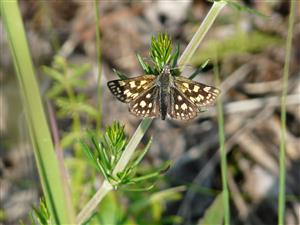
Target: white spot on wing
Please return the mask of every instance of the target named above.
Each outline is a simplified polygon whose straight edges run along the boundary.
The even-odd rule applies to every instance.
[[[194,92],[198,92],[200,88],[201,87],[199,87],[195,85],[193,89]]]
[[[132,94],[132,97],[133,99],[137,97],[138,95],[138,93],[134,93],[136,94]]]
[[[140,106],[144,108],[146,106],[146,102],[144,100],[140,102]]]
[[[187,83],[183,83],[183,87],[184,86],[187,88],[189,88],[189,84]]]
[[[198,95],[196,99],[199,103],[201,99],[202,100],[205,98],[201,95]]]
[[[184,102],[181,106],[182,111],[183,110],[186,110],[188,108],[186,104]]]
[[[126,94],[127,97],[130,97],[132,94],[129,90]],[[125,92],[124,91],[124,93],[125,93]]]
[[[135,81],[132,81],[128,84],[130,84],[130,88],[132,88],[136,87],[136,85]]]
[[[209,92],[211,88],[212,87],[205,87],[204,90],[205,92]]]

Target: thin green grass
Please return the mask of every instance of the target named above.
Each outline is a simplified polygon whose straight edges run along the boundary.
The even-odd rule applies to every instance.
[[[101,59],[102,61],[101,52],[101,45],[100,28],[100,24],[99,7],[100,2],[97,1],[99,0],[94,0],[93,3],[94,8],[95,10],[96,28],[96,38],[97,58],[98,70],[97,89],[97,102],[98,114],[99,112],[96,122],[96,130],[99,131],[101,126],[102,116],[102,66]]]
[[[278,208],[278,225],[284,225],[285,205],[285,182],[286,176],[285,161],[286,139],[285,134],[286,136],[286,99],[288,88],[289,68],[291,52],[292,42],[293,30],[295,15],[295,10],[296,0],[292,0],[290,6],[290,11],[288,28],[288,32],[286,44],[286,51],[284,68],[283,75],[283,86],[281,98],[281,120],[280,139],[280,143],[279,166],[279,185]]]
[[[36,80],[32,62],[20,13],[17,1],[15,0],[8,1],[1,1],[1,13],[11,52],[12,57],[17,75],[24,108],[35,157],[42,186],[47,205],[51,214],[52,224],[70,224],[74,223],[73,210],[72,206],[68,205],[70,197],[64,190],[62,180],[49,129],[45,115],[37,82]]]
[[[227,181],[227,160],[225,146],[225,137],[224,122],[224,118],[222,101],[221,96],[219,96],[217,102],[217,107],[219,134],[220,153],[221,163],[222,186],[223,190],[222,192],[223,200],[224,220],[224,225],[229,225],[230,223],[230,214],[229,195]],[[220,85],[220,81],[219,70],[217,62],[216,63],[217,57],[214,64],[214,71],[216,82],[216,86],[219,87]]]

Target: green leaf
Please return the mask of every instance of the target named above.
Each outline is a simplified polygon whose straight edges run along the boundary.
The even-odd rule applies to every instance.
[[[53,99],[57,96],[59,96],[63,91],[64,93],[64,86],[59,83],[54,83],[56,84],[52,84],[54,85],[48,90],[46,96],[47,94],[48,98]]]
[[[152,143],[153,138],[151,136],[151,138],[148,142],[146,146],[143,151],[139,154],[138,154],[137,158],[133,160],[132,164],[129,164],[130,169],[131,168],[134,168],[138,166],[138,165],[144,157],[150,148],[150,147]]]
[[[72,69],[73,69],[72,78],[82,78],[80,77],[84,75],[91,69],[91,65],[89,64],[85,64],[81,65],[78,66],[76,65],[71,65]]]
[[[97,153],[95,157],[97,158],[97,163],[102,166],[101,167],[102,172],[108,173],[105,171],[109,171],[113,168],[111,166],[109,157],[107,153],[106,154],[106,150],[103,146],[101,142],[96,135],[90,132],[89,133],[89,137],[93,144],[95,149],[96,149]]]
[[[54,80],[60,83],[63,83],[64,77],[64,75],[55,69],[54,69],[50,67],[44,66],[42,66],[42,70],[44,74],[45,73],[48,76],[52,78]]]
[[[164,65],[169,64],[172,57],[171,53],[172,51],[172,42],[170,38],[167,33],[159,33],[157,36],[157,38],[153,37],[152,37],[150,49],[150,56],[154,63],[155,63],[156,69],[160,72],[162,69]]]
[[[201,225],[213,224],[216,225],[221,225],[223,224],[224,212],[223,205],[224,207],[222,195],[223,194],[219,194],[215,199],[211,205],[206,211],[203,218],[198,224]]]
[[[95,159],[94,155],[89,148],[86,143],[81,140],[80,143],[81,146],[83,150],[91,165],[92,165],[99,171],[101,171],[98,165],[96,158]]]
[[[150,67],[150,65],[145,62],[144,61],[142,58],[138,53],[137,56],[139,62],[142,67],[142,68],[146,74],[150,74],[157,75],[157,72],[153,72],[155,71]]]
[[[61,145],[63,149],[64,149],[75,143],[79,140],[81,139],[83,134],[79,131],[79,132],[72,131],[74,132],[67,133],[66,132],[61,140]]]
[[[132,183],[136,183],[144,181],[149,179],[153,179],[158,177],[161,173],[158,171],[151,173],[141,176],[130,179],[131,184]]]
[[[122,73],[119,71],[113,68],[113,72],[121,79],[123,80],[124,79],[128,79],[128,76],[123,73]]]
[[[183,186],[179,186],[177,187],[171,188],[156,192],[145,198],[137,200],[138,201],[133,202],[129,209],[132,213],[137,214],[141,211],[146,210],[144,209],[149,210],[150,207],[159,207],[154,209],[152,208],[154,216],[155,216],[158,221],[159,219],[160,221],[163,210],[164,205],[165,206],[167,202],[176,201],[180,199],[182,197],[181,192],[185,191],[187,189]]]
[[[130,187],[126,187],[126,185],[122,186],[121,190],[123,191],[138,192],[147,192],[153,189],[154,187],[153,183],[152,185],[151,185],[147,187],[134,188]]]
[[[260,12],[256,10],[242,5],[237,2],[236,2],[229,0],[220,0],[226,2],[228,5],[229,6],[239,11],[245,12],[259,16],[265,18],[269,17]]]
[[[55,55],[54,58],[53,62],[52,65],[53,63],[53,68],[54,68],[58,69],[67,68],[67,63],[65,58],[59,55]]]
[[[178,43],[174,54],[173,55],[173,59],[172,68],[176,67],[177,65],[179,55],[180,49],[179,43]]]
[[[35,223],[35,218],[39,223],[41,225],[51,225],[51,221],[49,212],[47,208],[46,203],[43,197],[40,201],[40,204],[38,208],[34,207],[33,206],[33,210],[32,217],[31,218],[33,223]]]

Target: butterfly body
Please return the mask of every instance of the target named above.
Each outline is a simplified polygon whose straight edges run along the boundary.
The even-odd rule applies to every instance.
[[[159,106],[161,119],[163,120],[166,118],[167,112],[169,106],[170,100],[169,102],[169,97],[171,89],[174,85],[174,79],[172,75],[171,74],[170,68],[167,64],[163,69],[161,73],[157,78],[157,82],[156,83],[158,87],[159,91]]]
[[[195,118],[200,111],[202,107],[212,104],[220,92],[218,89],[204,84],[193,81],[181,76],[172,76],[170,65],[165,65],[161,72],[158,76],[152,75],[145,75],[122,80],[114,80],[108,82],[108,87],[118,100],[129,104],[129,111],[136,116],[153,118],[156,117],[160,117],[163,121],[167,116],[173,119],[182,120],[189,120]]]

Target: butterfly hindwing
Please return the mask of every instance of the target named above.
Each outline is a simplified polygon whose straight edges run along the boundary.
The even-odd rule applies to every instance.
[[[133,114],[140,117],[150,117],[150,118],[154,117],[158,117],[160,112],[159,109],[158,98],[159,88],[155,85],[153,85],[153,86],[143,93],[138,97],[131,102],[130,101],[129,107],[129,111]]]
[[[198,108],[195,104],[194,104],[182,93],[176,88],[171,88],[170,91],[170,102],[168,110],[168,116],[173,119],[182,120],[188,120],[192,119],[197,116]]]
[[[175,85],[190,101],[198,106],[198,107],[210,105],[215,102],[216,99],[220,92],[220,90],[214,87],[203,84],[189,79],[181,76],[175,78]]]
[[[138,77],[121,80],[122,79],[110,81],[107,84],[109,88],[115,97],[119,100],[123,102],[128,103],[135,99],[141,94],[154,85],[155,77],[154,75],[145,75],[141,76],[138,76]]]

